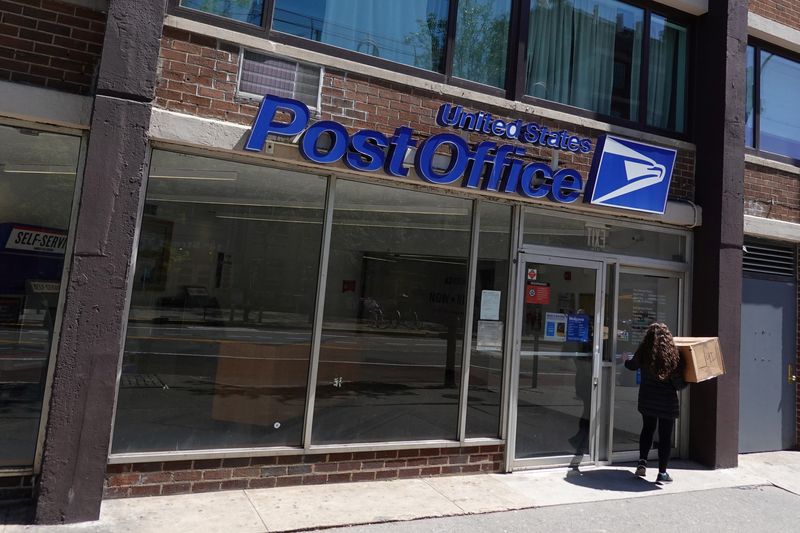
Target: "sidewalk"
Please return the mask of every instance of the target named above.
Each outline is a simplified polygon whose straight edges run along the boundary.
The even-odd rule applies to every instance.
[[[570,504],[618,500],[738,487],[775,486],[800,496],[800,452],[787,452],[741,455],[739,468],[711,471],[687,461],[675,461],[670,470],[676,481],[669,485],[654,485],[655,469],[650,469],[647,480],[634,478],[631,465],[587,468],[579,470],[557,469],[501,474],[462,476],[279,488],[159,497],[108,500],[103,503],[100,521],[63,527],[41,527],[10,525],[0,526],[0,533],[14,533],[22,531],[129,532],[153,532],[176,531],[239,533],[273,532],[495,512]]]

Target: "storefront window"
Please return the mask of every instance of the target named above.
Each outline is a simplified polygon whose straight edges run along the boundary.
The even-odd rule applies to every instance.
[[[473,313],[472,346],[470,362],[468,407],[466,418],[466,437],[471,438],[485,437],[498,438],[499,430],[503,367],[504,339],[507,326],[506,313],[509,266],[509,252],[512,208],[508,206],[482,202],[480,214],[480,228],[475,286],[475,296]]]
[[[685,128],[684,122],[686,98],[687,55],[687,28],[675,24],[660,16],[652,15],[650,21],[647,125],[683,132]]]
[[[81,137],[49,133],[28,129],[0,126],[0,346],[0,467],[28,467],[33,465],[47,371],[56,318],[80,149]]]
[[[472,205],[470,200],[341,180],[337,181],[336,194],[314,415],[312,443],[324,444],[456,438],[470,240]]]
[[[261,25],[263,12],[263,0],[181,0],[180,6],[189,8],[224,17],[254,25]]]
[[[453,76],[501,88],[505,82],[506,64],[511,6],[511,0],[459,0],[456,26],[455,47],[453,63]]]
[[[287,445],[301,444],[327,180],[323,177],[156,150],[152,158],[131,303],[112,449],[114,453]]]
[[[401,2],[376,2],[372,0],[329,0],[322,2],[314,0],[276,0],[272,24],[274,30],[392,61],[438,72],[444,72],[445,42],[449,5],[449,0],[408,0]]]
[[[638,119],[644,10],[613,0],[555,0],[550,2],[531,2],[530,7],[526,94],[536,97],[586,109],[610,116],[633,120]]]
[[[524,213],[524,243],[529,244],[594,251],[680,262],[685,260],[686,239],[682,235],[651,230],[645,226],[639,227],[622,226],[596,219],[566,218],[527,207]]]

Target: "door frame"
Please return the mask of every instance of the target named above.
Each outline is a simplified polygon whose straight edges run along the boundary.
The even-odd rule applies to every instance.
[[[592,385],[590,415],[588,459],[585,455],[578,465],[596,464],[597,460],[597,452],[598,408],[601,402],[600,366],[602,355],[602,330],[605,295],[605,262],[597,259],[586,259],[584,254],[570,254],[568,250],[560,250],[559,254],[543,253],[535,248],[525,246],[518,253],[516,259],[516,279],[512,293],[513,307],[512,341],[510,350],[511,360],[509,376],[508,415],[507,419],[505,469],[509,471],[546,466],[576,465],[574,455],[560,455],[521,459],[516,458],[517,413],[519,394],[519,373],[521,357],[521,309],[524,304],[519,296],[526,281],[524,270],[528,262],[543,264],[561,265],[569,267],[594,269],[596,274],[595,285],[594,334],[592,350]]]

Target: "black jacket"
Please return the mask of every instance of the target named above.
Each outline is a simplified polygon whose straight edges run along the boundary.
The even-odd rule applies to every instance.
[[[641,369],[641,379],[638,397],[638,411],[646,416],[654,416],[660,418],[669,418],[676,419],[679,415],[679,405],[677,391],[685,388],[686,384],[683,378],[684,362],[680,362],[678,368],[665,380],[661,380],[647,367],[641,366],[639,356],[625,361],[625,367],[631,370]]]

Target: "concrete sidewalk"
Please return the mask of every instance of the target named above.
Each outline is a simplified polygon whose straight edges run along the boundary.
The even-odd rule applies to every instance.
[[[6,525],[0,526],[0,533],[24,531],[149,532],[177,531],[238,533],[273,532],[495,512],[569,504],[618,500],[747,486],[776,486],[800,496],[800,452],[787,452],[741,455],[739,468],[711,471],[687,461],[675,461],[670,470],[676,482],[663,486],[654,484],[656,469],[650,469],[646,480],[633,477],[631,465],[584,468],[580,470],[556,469],[500,474],[462,476],[279,488],[158,497],[109,500],[103,503],[100,521],[60,527],[40,527],[15,525],[13,513],[5,518]]]

